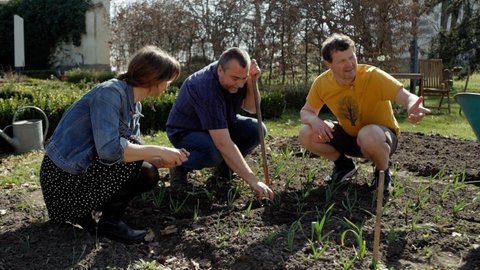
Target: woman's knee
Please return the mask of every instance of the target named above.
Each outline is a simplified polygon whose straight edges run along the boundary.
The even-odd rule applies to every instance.
[[[150,163],[144,161],[142,164],[139,175],[137,179],[138,181],[137,185],[140,187],[140,191],[145,192],[150,190],[157,186],[160,178],[158,170],[158,168]]]

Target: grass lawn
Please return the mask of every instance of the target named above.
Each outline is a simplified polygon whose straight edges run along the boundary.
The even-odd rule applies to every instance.
[[[426,116],[421,122],[414,125],[409,122],[404,111],[400,110],[396,117],[403,132],[418,132],[426,134],[438,134],[445,136],[462,139],[472,140],[476,140],[475,135],[464,115],[459,114],[459,106],[453,99],[453,95],[458,92],[463,92],[465,84],[465,80],[455,80],[452,95],[452,111],[449,115],[445,110],[439,111],[434,109],[431,114]],[[26,182],[38,182],[38,174],[42,153],[38,152],[33,152],[28,154],[18,155],[13,155],[1,157],[0,168],[0,186],[9,183],[13,183],[20,184]],[[264,120],[269,130],[267,139],[274,137],[289,137],[296,136],[301,125],[299,117],[299,111],[295,110],[287,110],[281,118]],[[144,137],[146,143],[171,146],[168,140],[165,132],[161,131],[151,136]],[[477,73],[470,77],[467,91],[480,92],[480,74]],[[321,114],[320,118],[333,118],[328,114]],[[18,165],[13,169],[13,163]]]

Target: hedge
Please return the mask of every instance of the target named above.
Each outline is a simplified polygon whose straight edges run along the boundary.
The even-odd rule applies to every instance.
[[[94,86],[94,83],[80,83],[74,84],[63,82],[47,80],[29,80],[28,82],[22,83],[4,83],[0,84],[0,128],[4,128],[12,123],[13,116],[19,107],[25,105],[33,105],[38,107],[44,111],[48,118],[49,122],[49,129],[48,134],[51,134],[57,125],[66,109]],[[158,97],[150,97],[142,102],[143,109],[141,113],[145,116],[140,121],[143,134],[150,134],[160,130],[165,130],[168,115],[175,101],[176,96],[178,92],[178,88],[174,87],[170,87],[167,92]],[[262,115],[264,119],[281,117],[286,107],[286,102],[284,93],[277,91],[262,92],[262,101],[261,105]],[[34,110],[23,110],[17,117],[17,119],[38,119],[43,117],[39,113]]]

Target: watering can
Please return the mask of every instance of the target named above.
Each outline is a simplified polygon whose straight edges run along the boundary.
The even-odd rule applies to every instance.
[[[454,96],[455,100],[458,102],[464,113],[469,123],[477,137],[478,140],[480,140],[480,110],[479,112],[480,105],[480,93],[465,92],[459,93]]]
[[[6,141],[14,148],[15,152],[20,153],[28,152],[32,150],[43,150],[43,144],[47,134],[49,124],[48,119],[45,113],[39,108],[35,106],[20,106],[13,116],[12,125],[7,126],[2,130],[0,130],[0,136]],[[43,133],[42,126],[42,120],[36,119],[24,120],[16,121],[18,113],[25,109],[35,109],[39,111],[43,116],[45,120],[45,130]],[[8,127],[12,127],[13,131],[13,137],[11,137],[4,132]]]

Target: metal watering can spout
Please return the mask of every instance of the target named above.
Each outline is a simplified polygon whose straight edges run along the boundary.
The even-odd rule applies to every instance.
[[[15,150],[15,152],[21,153],[28,152],[32,150],[43,150],[43,144],[47,134],[49,124],[48,119],[45,113],[39,108],[35,106],[21,106],[15,113],[13,117],[12,124],[6,127],[2,130],[0,130],[0,136],[12,146]],[[16,121],[16,118],[19,112],[23,110],[29,108],[35,109],[41,113],[45,120],[45,132],[42,131],[42,120],[35,119]],[[13,138],[8,135],[3,131],[9,127],[12,127],[13,131]]]
[[[3,131],[9,127],[13,126],[11,125],[10,125],[6,127],[5,126],[4,130],[0,130],[0,137],[2,138],[9,144],[13,147],[16,148],[17,144],[18,144],[14,139],[7,135],[7,134]]]

